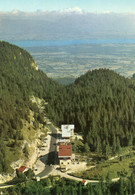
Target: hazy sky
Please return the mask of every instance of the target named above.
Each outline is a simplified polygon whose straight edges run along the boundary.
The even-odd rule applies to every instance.
[[[33,12],[39,10],[43,10],[50,11],[57,10],[57,11],[65,9],[76,8],[78,7],[84,11],[95,12],[115,12],[119,13],[128,12],[135,12],[135,0],[20,0],[22,1],[16,0],[1,0],[0,7],[0,11],[11,11],[15,9],[22,11]]]

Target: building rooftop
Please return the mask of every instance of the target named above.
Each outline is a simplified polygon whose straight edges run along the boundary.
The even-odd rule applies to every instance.
[[[70,145],[60,145],[59,148],[59,158],[62,157],[71,157],[72,153],[72,146]]]
[[[61,125],[62,135],[62,137],[69,138],[71,137],[72,132],[74,129],[74,125]]]
[[[27,170],[28,170],[28,168],[24,166],[21,166],[18,170],[18,171],[23,173],[24,172]]]

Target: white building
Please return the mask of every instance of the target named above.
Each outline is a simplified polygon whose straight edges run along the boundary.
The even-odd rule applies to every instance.
[[[64,138],[68,139],[74,135],[74,125],[72,124],[67,124],[65,125],[61,125],[62,134],[62,138]]]

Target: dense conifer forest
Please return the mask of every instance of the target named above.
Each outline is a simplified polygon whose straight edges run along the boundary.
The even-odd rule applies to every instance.
[[[85,186],[81,184],[83,183],[70,180],[64,178],[60,178],[59,180],[54,177],[50,177],[39,182],[34,181],[30,181],[24,182],[13,187],[8,189],[2,190],[4,194],[9,195],[14,194],[23,195],[21,194],[29,195],[29,194],[33,195],[37,194],[44,195],[71,195],[133,195],[135,192],[135,177],[132,173],[131,177],[126,180],[122,178],[117,182],[112,183],[109,178],[109,175],[107,176],[106,181],[99,181],[99,183],[90,183]]]
[[[75,128],[77,132],[81,132],[84,139],[84,143],[87,143],[90,151],[107,154],[111,151],[114,154],[119,152],[121,147],[130,146],[135,143],[135,85],[133,80],[124,78],[118,74],[113,71],[104,69],[100,69],[87,72],[87,73],[79,78],[72,84],[67,86],[63,89],[61,93],[57,93],[57,96],[50,99],[48,106],[48,112],[50,117],[54,121],[59,125],[62,123],[71,123],[75,124]]]
[[[75,124],[75,131],[81,133],[84,139],[84,148],[88,151],[104,154],[107,158],[110,151],[112,154],[119,153],[122,147],[135,145],[135,82],[134,84],[135,74],[131,80],[123,77],[111,70],[106,69],[102,69],[90,71],[80,77],[81,78],[76,79],[74,83],[66,86],[60,84],[47,77],[45,73],[39,70],[36,70],[37,65],[34,60],[28,52],[18,47],[5,42],[0,42],[0,172],[8,171],[9,164],[6,159],[7,151],[7,147],[17,147],[17,140],[24,139],[21,133],[22,123],[22,119],[29,121],[29,113],[32,109],[38,116],[38,107],[30,100],[30,96],[34,95],[35,96],[43,99],[47,102],[46,111],[49,117],[55,124],[59,126],[63,123],[71,123]],[[41,116],[36,118],[37,121],[43,117]],[[9,145],[9,139],[13,141]]]
[[[10,44],[6,42],[0,42],[0,172],[4,172],[8,171],[9,165],[7,159],[7,147],[17,147],[17,140],[22,140],[23,138],[21,131],[22,127],[22,119],[29,121],[29,111],[31,110],[38,114],[36,120],[40,120],[42,116],[38,117],[39,111],[38,113],[38,108],[30,99],[30,95],[34,95],[37,97],[47,99],[51,97],[53,92],[59,85],[55,82],[47,77],[46,74],[39,70],[36,70],[37,65],[34,60],[28,52],[16,46]]]

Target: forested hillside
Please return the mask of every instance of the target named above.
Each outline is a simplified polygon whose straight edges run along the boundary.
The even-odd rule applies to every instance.
[[[33,95],[40,98],[49,99],[52,95],[54,88],[57,89],[58,84],[52,80],[47,77],[46,74],[39,70],[37,70],[37,65],[34,60],[28,52],[18,47],[5,42],[0,42],[0,172],[7,171],[9,167],[9,163],[7,159],[8,152],[9,152],[10,148],[20,147],[22,146],[18,146],[18,140],[23,140],[23,138],[21,130],[23,126],[22,119],[29,121],[29,114],[30,110],[34,111],[36,116],[35,119],[36,121],[41,120],[42,116],[39,116],[38,108],[35,103],[34,105],[30,99],[30,97]]]
[[[21,183],[10,188],[5,189],[1,190],[3,194],[9,195],[18,193],[27,195],[32,194],[58,195],[61,194],[67,195],[71,194],[88,195],[133,195],[135,192],[135,176],[133,172],[130,178],[126,179],[122,178],[117,182],[111,182],[108,174],[107,178],[105,183],[102,179],[98,183],[94,184],[95,183],[90,183],[85,186],[80,182],[75,181],[64,178],[56,178],[51,176],[48,178],[44,179],[39,182],[37,182],[33,180],[26,181],[25,184]]]
[[[23,136],[21,130],[23,127],[22,119],[29,122],[29,113],[31,109],[35,114],[35,132],[36,130],[38,121],[43,119],[39,112],[37,105],[32,102],[30,97],[34,95],[35,96],[43,99],[48,103],[46,106],[46,111],[49,117],[55,124],[59,125],[66,123],[75,124],[75,130],[83,135],[85,147],[89,151],[101,153],[106,155],[110,152],[114,154],[120,151],[121,147],[132,146],[135,142],[135,92],[134,75],[132,80],[127,79],[110,70],[102,69],[90,71],[73,82],[75,83],[65,86],[59,84],[46,76],[46,74],[39,70],[37,70],[37,65],[28,52],[18,47],[5,42],[0,42],[0,172],[8,171],[9,165],[7,156],[11,150],[15,152],[12,148],[19,147],[18,140],[23,140]]]
[[[65,123],[71,123],[75,124],[75,130],[82,133],[84,138],[84,143],[87,143],[90,151],[98,152],[103,153],[109,153],[110,151],[114,154],[119,152],[121,147],[130,146],[135,143],[135,86],[133,80],[124,78],[113,71],[104,69],[100,69],[87,72],[87,73],[76,80],[75,83],[65,87],[62,92],[53,99],[50,100],[48,107],[48,111],[53,120],[58,124]]]

